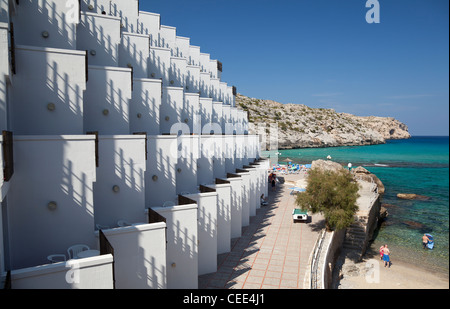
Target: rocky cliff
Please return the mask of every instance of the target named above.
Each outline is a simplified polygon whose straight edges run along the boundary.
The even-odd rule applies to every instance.
[[[238,94],[236,98],[236,106],[249,112],[249,122],[258,127],[261,123],[266,125],[265,133],[270,134],[270,124],[278,124],[278,149],[317,147],[347,146],[381,144],[385,143],[387,139],[403,139],[410,138],[407,126],[394,118],[388,117],[377,117],[373,116],[367,117],[356,116],[345,113],[338,113],[332,109],[312,108],[302,104],[284,104],[269,100],[251,98]]]

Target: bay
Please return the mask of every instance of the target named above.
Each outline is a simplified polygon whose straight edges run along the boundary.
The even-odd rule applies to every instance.
[[[280,156],[276,156],[277,151],[263,152],[263,156],[270,156],[272,162],[285,163],[281,161],[289,157],[293,163],[308,164],[315,160],[320,159],[326,160],[327,156],[331,156],[331,160],[340,163],[346,168],[350,162],[353,167],[362,166],[376,175],[383,183],[385,187],[385,193],[382,198],[382,203],[386,204],[389,214],[388,219],[376,233],[372,250],[386,243],[391,248],[393,261],[397,259],[439,272],[448,274],[449,268],[449,137],[423,136],[415,136],[404,140],[388,140],[386,144],[366,146],[359,146],[279,150]],[[435,240],[435,246],[433,250],[423,250],[421,243],[421,238],[424,233],[431,233]],[[397,198],[397,193],[414,193],[430,197],[428,200],[404,200]]]

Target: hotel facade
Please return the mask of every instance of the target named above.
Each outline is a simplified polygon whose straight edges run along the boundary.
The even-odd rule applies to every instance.
[[[2,286],[13,289],[42,288],[82,289],[86,288],[117,289],[136,288],[165,289],[198,288],[198,276],[217,271],[217,254],[229,252],[231,239],[239,236],[258,208],[261,194],[267,195],[267,172],[270,162],[260,157],[260,136],[249,134],[248,114],[235,106],[236,88],[221,79],[222,63],[189,42],[190,38],[177,36],[176,28],[161,24],[160,14],[139,11],[139,0],[0,0],[0,125],[2,130],[0,159],[3,175],[1,180],[0,245],[0,270]]]

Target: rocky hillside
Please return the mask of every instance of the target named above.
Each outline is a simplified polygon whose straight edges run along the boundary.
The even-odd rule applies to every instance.
[[[333,109],[313,108],[300,104],[284,104],[269,100],[251,98],[238,94],[236,98],[236,106],[241,109],[249,111],[249,121],[256,126],[266,124],[266,133],[270,134],[270,124],[278,123],[278,149],[314,147],[325,147],[382,144],[388,139],[400,139],[411,138],[406,125],[391,117],[364,117],[343,113],[337,113]]]

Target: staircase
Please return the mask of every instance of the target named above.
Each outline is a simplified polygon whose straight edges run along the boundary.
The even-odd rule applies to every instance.
[[[347,228],[345,237],[343,245],[343,249],[348,252],[348,255],[357,260],[359,260],[365,252],[367,243],[367,232],[368,216],[357,216],[354,222],[351,226]]]

